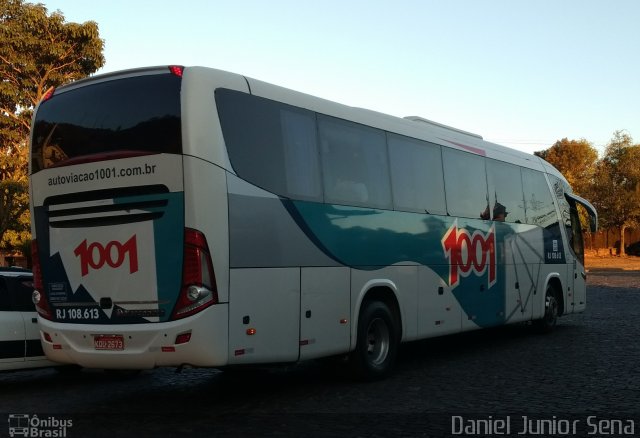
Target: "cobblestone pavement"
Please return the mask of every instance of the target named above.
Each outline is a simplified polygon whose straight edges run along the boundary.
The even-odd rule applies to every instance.
[[[454,421],[470,421],[475,418],[496,421],[494,433],[508,417],[514,437],[523,427],[522,415],[545,420],[558,428],[546,430],[545,436],[624,436],[640,436],[640,272],[591,270],[588,279],[588,309],[584,314],[564,316],[553,334],[540,335],[521,325],[481,331],[417,342],[403,346],[394,375],[383,381],[371,383],[355,383],[321,363],[311,362],[288,368],[225,372],[213,370],[185,370],[179,375],[171,369],[158,369],[131,376],[86,370],[75,374],[63,374],[51,369],[0,374],[0,436],[9,435],[3,416],[11,414],[37,414],[40,419],[70,419],[74,424],[65,431],[67,437],[94,436],[415,436],[451,435]],[[577,424],[577,428],[566,433],[562,427]]]

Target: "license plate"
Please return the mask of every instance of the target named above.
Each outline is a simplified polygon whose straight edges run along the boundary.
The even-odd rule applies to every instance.
[[[124,350],[124,339],[122,335],[94,335],[94,346],[96,350]]]

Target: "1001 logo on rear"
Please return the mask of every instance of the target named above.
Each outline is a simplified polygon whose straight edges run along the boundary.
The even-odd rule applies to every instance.
[[[88,244],[86,239],[77,246],[74,251],[75,256],[80,258],[81,269],[81,273],[83,277],[89,274],[89,269],[99,270],[103,268],[105,264],[112,268],[119,268],[128,259],[129,273],[134,273],[138,271],[138,260],[136,234],[123,244],[117,241],[111,241],[103,246],[100,242],[95,242]]]

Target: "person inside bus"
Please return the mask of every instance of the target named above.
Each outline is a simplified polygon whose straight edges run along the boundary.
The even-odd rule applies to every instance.
[[[498,202],[496,201],[494,205],[493,212],[493,220],[496,221],[503,222],[507,219],[506,218],[509,213],[506,211],[506,207]]]
[[[480,218],[483,220],[490,220],[490,214],[489,203],[487,203],[487,205],[485,209],[481,214],[480,212]]]

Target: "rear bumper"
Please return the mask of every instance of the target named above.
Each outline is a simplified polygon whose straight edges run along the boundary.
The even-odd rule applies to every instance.
[[[214,367],[226,365],[228,360],[228,303],[211,306],[195,315],[176,321],[158,323],[118,325],[62,324],[39,318],[43,349],[48,358],[56,362],[77,364],[89,368],[126,369],[150,369],[155,367],[189,365],[203,367]],[[122,335],[124,339],[124,349],[119,351],[110,351],[96,350],[94,344],[94,335]],[[191,333],[190,341],[176,346],[176,336],[187,332]],[[51,337],[52,342],[45,340],[44,332]]]

